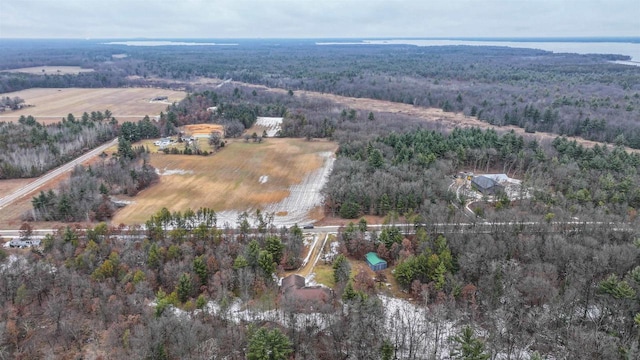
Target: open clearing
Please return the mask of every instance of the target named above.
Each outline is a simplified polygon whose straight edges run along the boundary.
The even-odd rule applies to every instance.
[[[234,225],[239,212],[260,210],[277,213],[273,222],[279,224],[305,221],[309,216],[309,212],[320,204],[321,196],[319,192],[331,168],[337,144],[329,141],[306,141],[302,139],[274,139],[258,143],[233,140],[219,153],[209,156],[151,154],[150,162],[162,175],[159,183],[141,192],[133,199],[133,203],[118,212],[112,222],[116,224],[131,224],[142,223],[164,206],[174,212],[205,207],[214,209],[218,214],[218,224],[223,225],[226,221]]]
[[[20,73],[24,73],[38,75],[76,75],[80,73],[91,72],[95,71],[92,69],[88,69],[77,66],[41,66],[37,67],[30,67],[6,70],[2,72]]]
[[[207,139],[212,132],[218,132],[223,135],[224,129],[222,125],[216,124],[192,124],[190,125],[184,125],[183,129],[186,135],[190,135],[196,137],[207,137]]]
[[[0,96],[17,97],[24,99],[26,104],[33,106],[0,115],[0,121],[17,121],[21,115],[31,115],[41,122],[47,123],[56,122],[71,113],[79,117],[85,112],[110,110],[115,118],[121,120],[139,120],[146,115],[156,115],[165,110],[168,104],[162,102],[150,102],[152,98],[159,96],[167,96],[170,102],[179,101],[186,96],[186,92],[151,88],[107,88],[97,89],[75,88],[52,89],[44,88],[33,88],[26,90],[1,94]]]

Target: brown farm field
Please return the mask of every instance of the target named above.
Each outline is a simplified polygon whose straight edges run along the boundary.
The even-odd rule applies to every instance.
[[[146,115],[154,116],[165,110],[169,103],[181,100],[186,96],[186,92],[151,88],[105,88],[97,89],[75,88],[52,89],[46,88],[33,88],[15,92],[0,94],[0,96],[17,97],[24,99],[26,104],[31,106],[20,110],[4,113],[0,117],[0,121],[17,121],[21,115],[31,115],[41,122],[47,123],[56,122],[71,113],[78,117],[86,112],[110,110],[115,118],[121,120],[138,120]],[[151,102],[150,99],[157,96],[168,96],[168,102]]]
[[[31,67],[12,69],[3,71],[3,72],[18,73],[24,73],[38,75],[67,75],[65,74],[75,75],[86,72],[93,72],[93,69],[82,68],[78,66],[41,66],[37,67]]]
[[[279,202],[289,196],[291,186],[301,183],[306,175],[320,168],[323,164],[323,159],[318,153],[337,151],[337,144],[329,141],[306,141],[302,139],[278,139],[272,138],[261,143],[247,142],[240,140],[231,141],[222,151],[210,156],[167,155],[153,152],[150,157],[150,162],[162,175],[159,183],[141,192],[133,199],[133,203],[118,211],[112,222],[116,224],[131,224],[142,223],[164,206],[171,211],[183,211],[188,208],[195,209],[202,207],[212,208],[217,212],[228,210],[243,210],[263,208],[267,204]]]

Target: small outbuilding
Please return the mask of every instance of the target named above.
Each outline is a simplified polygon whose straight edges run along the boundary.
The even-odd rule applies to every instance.
[[[370,268],[374,271],[378,271],[383,270],[387,268],[387,262],[379,257],[376,252],[370,252],[366,254],[366,261]]]
[[[471,179],[472,186],[483,194],[488,195],[493,195],[499,192],[504,190],[502,186],[494,179],[490,177],[486,176],[478,176]]]

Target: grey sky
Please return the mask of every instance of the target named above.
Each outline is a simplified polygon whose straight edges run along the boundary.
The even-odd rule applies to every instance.
[[[234,38],[411,37],[531,37],[640,36],[640,0],[213,0],[0,0],[0,38],[129,38],[136,37],[159,38]]]

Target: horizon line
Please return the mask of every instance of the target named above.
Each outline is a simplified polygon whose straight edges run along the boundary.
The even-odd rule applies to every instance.
[[[216,37],[129,37],[0,37],[0,41],[11,40],[78,40],[83,41],[110,40],[324,40],[329,39],[352,40],[458,40],[476,41],[481,40],[506,41],[515,40],[588,40],[631,40],[640,41],[640,36],[602,36],[598,35],[596,36],[474,36],[381,36],[337,37],[333,36],[325,37]]]

